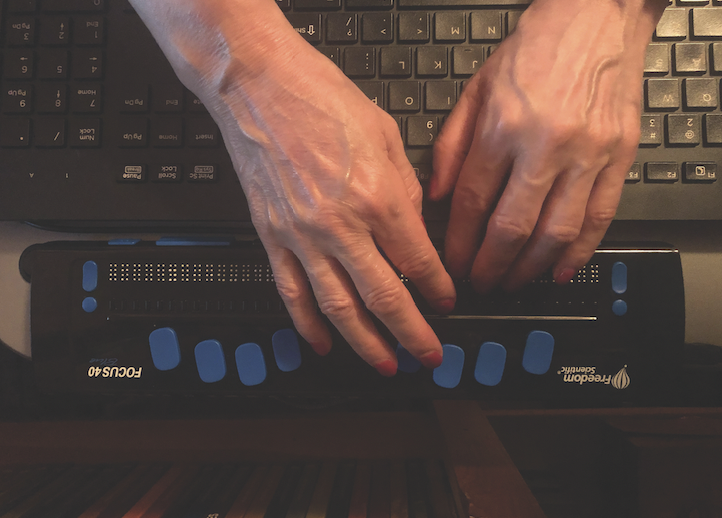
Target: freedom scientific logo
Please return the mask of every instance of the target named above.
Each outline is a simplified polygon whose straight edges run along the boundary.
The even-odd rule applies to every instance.
[[[561,367],[557,374],[563,377],[563,383],[582,385],[587,384],[599,384],[610,385],[619,391],[625,389],[630,385],[631,381],[626,369],[627,369],[627,364],[614,375],[610,374],[597,374],[597,367],[592,366],[584,367]]]

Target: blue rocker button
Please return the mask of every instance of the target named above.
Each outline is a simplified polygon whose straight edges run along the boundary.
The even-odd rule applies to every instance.
[[[98,268],[97,264],[93,261],[87,261],[83,264],[82,271],[82,286],[84,291],[90,292],[94,291],[97,287],[98,279]]]
[[[221,344],[216,340],[206,340],[197,344],[194,349],[197,369],[201,380],[206,383],[213,383],[222,380],[226,373],[226,365],[225,358]]]
[[[549,369],[551,364],[554,348],[554,339],[552,335],[546,332],[540,331],[532,331],[527,338],[522,363],[524,370],[532,374],[541,375],[546,373]]]
[[[288,372],[293,371],[299,368],[301,364],[301,352],[297,336],[293,329],[283,329],[274,333],[272,337],[272,346],[276,363],[279,369],[283,372]]]
[[[474,376],[477,382],[483,385],[490,386],[495,386],[499,384],[503,375],[507,354],[506,350],[501,344],[493,342],[486,342],[481,345],[475,367]]]
[[[443,344],[443,361],[440,366],[433,370],[433,380],[439,386],[445,388],[455,388],[460,382],[462,374],[465,356],[463,349],[455,345],[449,344]]]
[[[175,332],[172,328],[167,327],[157,329],[150,333],[149,342],[153,364],[157,369],[162,371],[171,370],[175,368],[179,365],[181,357],[179,344],[177,336]]]
[[[626,292],[627,288],[627,282],[628,272],[626,264],[622,262],[615,262],[612,267],[612,290],[618,294],[622,294]]]
[[[260,346],[254,343],[246,343],[237,347],[235,353],[236,364],[240,380],[245,386],[255,386],[265,381],[267,372],[264,358]]]
[[[81,305],[83,310],[88,313],[92,313],[93,312],[97,309],[98,305],[97,300],[93,297],[87,297],[85,298],[84,298]]]
[[[617,316],[623,316],[627,313],[628,309],[627,304],[624,300],[618,299],[613,302],[612,307],[612,312]]]
[[[397,367],[399,371],[407,373],[415,373],[421,368],[421,364],[416,358],[412,356],[410,352],[403,347],[399,342],[396,349],[397,361]]]

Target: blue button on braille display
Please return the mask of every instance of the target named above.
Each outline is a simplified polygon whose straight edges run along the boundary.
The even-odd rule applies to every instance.
[[[153,364],[157,369],[162,371],[171,370],[178,366],[181,358],[179,342],[175,331],[171,328],[166,327],[157,329],[150,333],[149,338],[149,342]]]
[[[455,345],[449,344],[443,344],[443,359],[442,364],[433,371],[433,379],[436,384],[444,388],[455,388],[460,382],[462,374],[465,356],[463,349]]]
[[[254,343],[246,343],[237,347],[235,354],[236,361],[239,377],[242,383],[247,386],[254,386],[260,384],[266,379],[266,368],[265,361],[260,346]]]
[[[301,352],[297,336],[293,329],[283,329],[274,333],[272,337],[272,344],[275,360],[277,365],[282,372],[288,372],[293,371],[299,368],[301,364]]]
[[[226,362],[221,344],[216,340],[206,340],[197,344],[194,350],[197,369],[201,380],[207,383],[213,383],[222,380],[226,373]]]
[[[549,369],[551,364],[554,348],[554,339],[552,335],[543,331],[532,331],[527,338],[522,363],[524,370],[532,374],[541,375],[546,373]]]
[[[98,268],[97,264],[93,261],[87,261],[83,264],[82,273],[82,286],[84,291],[88,292],[92,292],[97,288],[98,278]]]
[[[618,294],[622,294],[626,292],[627,288],[627,282],[628,272],[626,264],[622,262],[615,262],[612,267],[612,288],[614,292]]]
[[[418,371],[421,367],[421,363],[407,350],[399,343],[396,348],[397,362],[397,367],[399,371],[407,373],[414,373]]]
[[[97,309],[98,305],[97,301],[95,298],[91,297],[86,297],[82,302],[82,308],[85,312],[89,313],[93,312]]]
[[[612,305],[612,309],[613,313],[617,316],[624,316],[627,312],[628,309],[627,304],[624,300],[619,299],[614,301]]]
[[[108,244],[112,246],[132,246],[138,244],[142,240],[135,238],[118,238],[114,239],[108,240]]]
[[[501,381],[504,371],[507,354],[506,350],[501,344],[494,342],[485,342],[480,348],[475,368],[474,375],[477,382],[483,385],[490,386],[495,386]]]

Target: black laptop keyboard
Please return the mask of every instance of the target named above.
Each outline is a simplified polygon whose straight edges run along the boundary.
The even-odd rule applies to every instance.
[[[198,99],[182,86],[149,33],[126,0],[0,0],[1,102],[0,127],[0,219],[29,221],[69,228],[252,230],[243,194],[215,124]],[[458,99],[463,85],[514,28],[530,0],[277,0],[292,26],[307,40],[338,65],[372,99],[396,118],[410,158],[424,184],[431,172],[432,144],[445,118]],[[722,0],[678,0],[665,11],[646,59],[641,141],[637,159],[630,171],[617,219],[646,220],[722,220],[722,182],[717,181],[718,163],[722,163],[722,117],[720,91],[722,72]],[[444,220],[446,205],[427,206],[427,220]]]

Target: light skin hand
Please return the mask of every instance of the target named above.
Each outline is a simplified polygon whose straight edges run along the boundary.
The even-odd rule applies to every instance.
[[[454,287],[425,231],[421,216],[421,188],[405,155],[397,125],[390,116],[372,103],[333,63],[310,46],[290,27],[272,0],[132,0],[145,20],[184,83],[199,96],[218,123],[245,193],[255,227],[267,251],[278,288],[296,328],[318,353],[326,354],[331,347],[331,333],[321,315],[325,315],[360,356],[386,376],[396,372],[396,355],[372,322],[374,314],[406,349],[428,367],[436,367],[441,361],[441,345],[393,268],[407,276],[437,311],[450,311],[455,301]],[[264,21],[253,29],[238,20],[251,18]],[[267,35],[248,35],[249,30],[269,31]]]
[[[446,239],[446,266],[453,277],[471,276],[473,286],[484,294],[500,284],[507,290],[516,290],[551,267],[556,282],[567,282],[591,257],[614,216],[626,175],[635,156],[639,138],[642,74],[646,47],[667,0],[535,0],[522,16],[516,30],[498,47],[468,84],[438,138],[434,149],[434,170],[429,195],[436,200],[453,193],[450,219]]]

